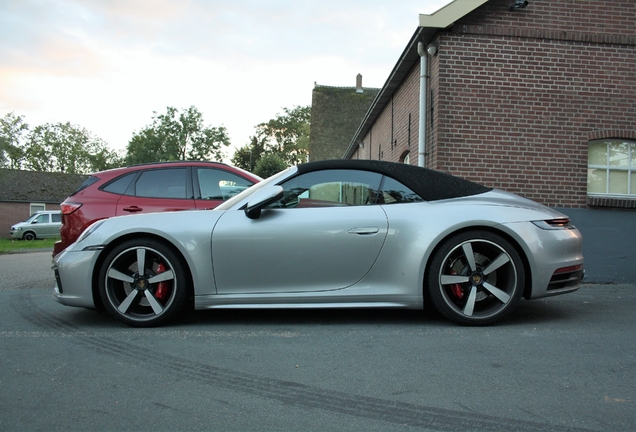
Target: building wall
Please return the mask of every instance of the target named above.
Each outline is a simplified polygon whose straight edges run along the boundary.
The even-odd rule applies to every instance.
[[[589,1],[585,0],[531,1],[525,10],[508,11],[511,0],[491,0],[455,24],[452,29],[439,31],[432,42],[439,42],[438,55],[429,58],[426,166],[522,195],[567,213],[583,233],[587,282],[636,283],[636,271],[627,264],[636,260],[635,211],[636,205],[636,197],[616,198],[587,198],[587,158],[589,141],[604,138],[636,139],[636,1]],[[411,164],[417,164],[419,104],[419,64],[416,64],[363,140],[365,147],[358,150],[352,157],[401,161],[407,114],[411,115]],[[365,146],[388,148],[389,130],[398,138],[397,150],[370,154]]]
[[[369,159],[402,162],[407,154],[411,156],[409,161],[417,163],[419,115],[419,64],[413,68],[400,87],[393,96],[391,103],[383,110],[378,119],[362,141],[362,145],[354,154],[352,158],[357,159]]]
[[[495,187],[511,191],[554,207],[583,208],[587,206],[587,149],[589,141],[598,138],[633,138],[636,125],[636,2],[570,1],[551,2],[534,0],[526,9],[509,12],[510,0],[492,0],[454,25],[452,30],[438,32],[439,53],[429,60],[429,104],[426,153],[427,166]],[[411,114],[411,164],[417,163],[417,144],[419,81],[419,65],[417,63],[362,142],[371,142],[371,151],[362,148],[354,157],[400,161],[404,144],[391,145],[391,137],[405,135],[407,115]]]

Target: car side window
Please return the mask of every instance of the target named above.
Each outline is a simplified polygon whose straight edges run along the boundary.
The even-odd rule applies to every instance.
[[[129,187],[131,182],[135,176],[136,172],[133,172],[126,174],[115,179],[110,182],[101,188],[104,191],[121,195],[126,194],[126,192]]]
[[[299,175],[281,184],[284,190],[284,195],[281,200],[271,205],[271,207],[297,208],[311,207],[355,206],[373,204],[380,189],[382,175],[371,172],[359,170],[324,170]]]
[[[196,199],[211,200],[227,200],[253,185],[253,183],[239,176],[224,170],[211,168],[197,168],[197,177],[199,185],[199,195]]]
[[[40,215],[31,222],[37,224],[42,224],[49,223],[49,214],[42,214]]]
[[[414,202],[423,202],[423,199],[409,188],[392,178],[385,176],[382,185],[382,193],[378,195],[376,203],[381,204],[405,203]]]
[[[60,223],[61,221],[61,214],[59,213],[52,213],[51,215],[52,223]]]
[[[158,198],[173,198],[175,199],[186,198],[187,191],[186,186],[186,180],[187,168],[172,168],[170,169],[163,169],[149,170],[142,172],[135,184],[135,195],[139,197]]]

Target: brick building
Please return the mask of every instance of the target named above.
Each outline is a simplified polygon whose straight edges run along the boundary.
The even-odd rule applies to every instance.
[[[9,237],[9,232],[11,225],[26,220],[37,211],[46,210],[59,210],[61,202],[79,187],[87,177],[86,175],[29,171],[9,169],[0,169],[0,232],[2,237]]]
[[[549,206],[565,210],[579,226],[586,240],[586,266],[595,281],[611,282],[636,281],[636,270],[624,265],[636,251],[636,175],[636,5],[635,1],[549,0],[456,0],[432,15],[420,15],[420,24],[345,151],[344,158],[378,159],[419,164],[522,195]]]

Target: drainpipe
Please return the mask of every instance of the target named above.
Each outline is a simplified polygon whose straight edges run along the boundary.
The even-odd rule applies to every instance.
[[[426,116],[427,102],[426,98],[427,70],[427,51],[423,42],[418,42],[417,51],[420,56],[420,75],[419,126],[418,153],[418,166],[425,167],[426,137]]]

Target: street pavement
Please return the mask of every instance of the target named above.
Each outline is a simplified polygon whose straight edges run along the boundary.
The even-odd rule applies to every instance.
[[[417,311],[375,310],[235,310],[194,312],[172,326],[146,329],[128,328],[104,314],[60,305],[52,300],[51,256],[49,251],[0,256],[0,431],[60,430],[69,431],[136,430],[324,431],[635,431],[636,421],[636,285],[585,285],[576,293],[534,301],[523,301],[512,317],[499,325],[479,328],[457,326],[437,316]]]

